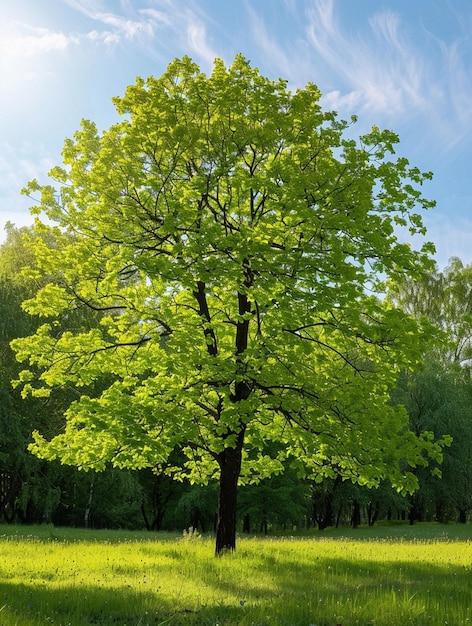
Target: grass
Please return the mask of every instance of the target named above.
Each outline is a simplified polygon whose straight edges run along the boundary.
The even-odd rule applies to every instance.
[[[212,539],[159,534],[63,529],[48,527],[0,527],[0,626],[25,626],[51,624],[58,626],[109,625],[120,626],[207,625],[364,626],[458,626],[472,624],[472,544],[469,540],[470,526],[421,524],[413,527],[402,525],[347,531],[332,530],[299,537],[239,539],[237,553],[215,559]]]

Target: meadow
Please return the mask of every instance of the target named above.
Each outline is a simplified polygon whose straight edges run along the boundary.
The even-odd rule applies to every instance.
[[[25,626],[52,624],[59,626],[107,625],[122,626],[198,625],[371,626],[456,626],[472,624],[472,544],[469,539],[471,526],[419,524],[412,527],[405,525],[349,530],[331,530],[293,537],[240,538],[236,553],[215,558],[213,540],[190,533],[179,535],[116,531],[90,531],[39,526],[32,527],[0,526],[0,626]]]

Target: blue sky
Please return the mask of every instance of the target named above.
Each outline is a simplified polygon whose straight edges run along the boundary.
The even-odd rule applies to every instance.
[[[401,141],[397,152],[424,171],[434,171],[434,179],[423,190],[426,197],[437,200],[437,208],[425,215],[429,239],[437,246],[437,262],[442,269],[451,256],[458,256],[466,263],[472,263],[472,5],[468,0],[53,0],[14,0],[0,5],[0,241],[4,238],[3,225],[9,220],[18,226],[31,223],[28,209],[30,202],[18,192],[33,176],[44,182],[51,167],[59,163],[64,139],[73,135],[82,118],[92,119],[104,130],[118,119],[110,98],[121,94],[138,76],[161,75],[172,58],[189,55],[208,73],[215,57],[220,57],[229,65],[239,51],[270,78],[284,77],[294,89],[312,81],[321,88],[324,107],[336,110],[343,119],[357,113],[359,120],[355,131],[361,134],[374,125],[398,132]]]

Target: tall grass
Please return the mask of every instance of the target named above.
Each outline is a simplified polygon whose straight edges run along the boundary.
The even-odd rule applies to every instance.
[[[53,623],[57,626],[107,625],[148,626],[189,624],[220,625],[363,626],[435,626],[472,624],[472,545],[468,538],[470,526],[419,525],[414,527],[399,526],[343,532],[333,531],[301,537],[239,539],[237,553],[215,559],[213,540],[189,534],[185,536],[99,531],[83,531],[45,527],[0,527],[0,626],[21,626]]]

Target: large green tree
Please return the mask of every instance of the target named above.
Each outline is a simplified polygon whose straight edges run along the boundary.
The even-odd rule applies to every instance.
[[[397,488],[414,489],[416,477],[404,469],[441,454],[430,434],[409,432],[405,410],[390,405],[388,393],[398,370],[414,364],[420,351],[421,331],[416,321],[375,296],[385,288],[379,277],[415,276],[429,264],[429,247],[417,252],[397,239],[395,225],[407,225],[412,233],[425,233],[418,210],[432,206],[417,189],[429,175],[393,156],[396,134],[374,128],[357,141],[347,137],[348,124],[320,107],[320,91],[312,84],[291,93],[284,80],[270,81],[239,55],[229,68],[219,59],[208,77],[188,58],[173,61],[161,78],[138,79],[115,104],[123,119],[101,134],[90,120],[63,147],[64,166],[52,169],[53,186],[31,182],[25,192],[40,199],[33,211],[58,224],[52,227],[37,222],[36,231],[49,233],[34,243],[38,271],[55,278],[24,306],[30,313],[50,317],[35,335],[13,342],[18,358],[29,365],[20,376],[24,394],[46,395],[57,386],[74,386],[81,396],[67,409],[65,430],[49,441],[36,432],[33,451],[40,456],[88,468],[152,466],[165,461],[172,450],[181,447],[188,461],[172,470],[200,482],[219,476],[216,554],[235,548],[237,484],[259,480],[282,469],[286,460],[301,474],[319,477],[338,475],[372,485],[387,477]],[[61,332],[54,320],[84,306],[103,313],[98,324],[86,332]],[[110,380],[100,394],[94,382]]]

